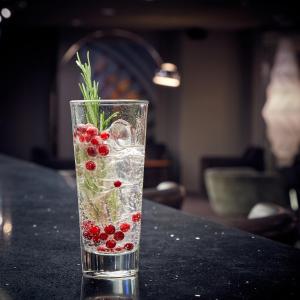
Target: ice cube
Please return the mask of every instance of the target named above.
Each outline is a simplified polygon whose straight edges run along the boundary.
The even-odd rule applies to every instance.
[[[130,146],[132,143],[132,128],[130,123],[122,119],[118,119],[112,123],[109,129],[110,135],[112,140],[112,144],[113,148],[122,148]],[[115,143],[116,145],[113,144]]]

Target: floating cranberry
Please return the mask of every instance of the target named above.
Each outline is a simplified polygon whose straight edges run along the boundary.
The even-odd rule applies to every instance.
[[[100,137],[102,138],[100,139],[107,140],[109,138],[110,134],[107,132],[101,132]]]
[[[79,135],[79,141],[83,143],[85,140],[85,136],[83,135]]]
[[[128,250],[132,250],[134,247],[133,243],[127,243],[124,245],[124,249]]]
[[[116,246],[115,251],[122,251],[123,250],[122,247],[117,247]]]
[[[110,250],[108,249],[103,246],[100,246],[96,249],[100,252],[106,252]]]
[[[92,138],[92,136],[88,134],[84,134],[84,138],[86,142],[90,142]]]
[[[91,146],[87,148],[87,151],[88,155],[93,157],[97,155],[97,151],[96,151],[95,147]]]
[[[110,234],[114,234],[115,232],[115,227],[113,225],[109,225],[104,228],[105,233]]]
[[[85,165],[87,170],[91,170],[89,171],[95,170],[96,166],[95,162],[91,161],[87,161]]]
[[[92,238],[95,243],[99,243],[101,241],[100,236],[101,235],[95,235],[97,236],[93,236],[93,238]]]
[[[87,238],[85,239],[91,240],[93,237],[90,233],[89,231],[84,231],[83,234],[84,238]]]
[[[99,236],[100,240],[107,240],[108,236],[109,235],[105,233],[101,233]]]
[[[116,233],[115,231],[114,238],[115,240],[120,241],[124,239],[124,233],[121,231],[117,231]]]
[[[77,125],[77,128],[76,128],[78,132],[83,133],[85,133],[87,129],[87,125],[83,124],[81,124]]]
[[[132,221],[135,222],[139,222],[141,218],[141,213],[139,212],[132,215]]]
[[[114,240],[108,240],[106,243],[106,247],[111,249],[115,247],[116,245],[116,241]]]
[[[96,136],[92,138],[90,142],[94,145],[97,145],[95,146],[100,145],[101,141],[101,139],[97,136]]]
[[[130,230],[130,224],[126,223],[122,223],[120,226],[120,230],[123,232],[126,232]]]
[[[119,188],[122,184],[122,182],[118,180],[114,182],[114,186],[117,188]]]
[[[98,134],[98,129],[95,127],[89,127],[86,129],[86,133],[92,136],[94,136]]]
[[[101,156],[105,156],[109,154],[109,149],[107,145],[106,144],[102,144],[98,147],[98,151]]]
[[[91,226],[89,230],[89,233],[94,236],[101,234],[100,233],[100,228],[97,226]]]
[[[82,222],[82,226],[84,229],[88,229],[93,225],[92,221],[88,220],[86,220]]]

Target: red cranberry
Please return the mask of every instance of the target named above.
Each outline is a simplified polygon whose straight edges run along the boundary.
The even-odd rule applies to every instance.
[[[82,144],[85,140],[85,139],[84,135],[79,135],[79,140]]]
[[[122,183],[122,182],[118,180],[114,182],[114,186],[117,188],[121,187]]]
[[[92,221],[88,220],[86,220],[82,222],[82,226],[84,229],[88,229],[93,225]]]
[[[89,231],[84,231],[83,233],[83,237],[89,240],[91,240],[93,238]]]
[[[101,239],[100,240],[100,235],[95,235],[97,236],[93,236],[93,238],[92,238],[94,242],[95,243],[99,243]]]
[[[109,149],[107,145],[106,144],[102,144],[98,147],[98,151],[101,156],[105,156],[109,154]]]
[[[141,218],[141,213],[138,212],[138,213],[133,214],[132,217],[132,221],[135,222],[139,222]]]
[[[107,140],[109,138],[110,134],[107,132],[101,132],[100,137],[102,138],[100,139]]]
[[[122,247],[117,247],[116,246],[115,251],[122,251],[123,250]]]
[[[96,149],[92,146],[91,146],[87,148],[87,151],[88,155],[93,157],[97,155],[97,153]]]
[[[126,223],[122,223],[120,226],[120,230],[123,232],[126,232],[130,230],[130,224]]]
[[[86,129],[86,133],[92,136],[94,136],[98,134],[98,129],[95,127],[89,127]]]
[[[128,250],[132,250],[134,247],[133,243],[127,243],[124,245],[124,249]]]
[[[109,225],[104,228],[105,233],[110,234],[114,234],[115,232],[115,227],[113,225]]]
[[[96,249],[100,252],[106,252],[109,250],[103,246],[100,246]]]
[[[81,124],[77,125],[77,128],[76,128],[78,132],[83,133],[85,133],[87,128],[87,125],[85,124]]]
[[[100,233],[100,228],[97,226],[91,226],[89,230],[89,233],[94,236],[101,234]]]
[[[117,231],[116,233],[115,231],[114,238],[116,241],[120,241],[124,239],[124,233],[121,231]]]
[[[95,170],[96,166],[95,162],[91,161],[87,161],[85,165],[87,170],[91,170],[89,171]]]
[[[85,134],[84,133],[84,138],[86,142],[90,142],[92,137],[91,135]]]
[[[106,243],[106,247],[111,249],[115,247],[116,245],[116,241],[114,240],[108,240]]]
[[[97,145],[95,146],[100,145],[101,141],[101,139],[97,136],[96,136],[92,138],[90,142],[94,145]]]
[[[108,236],[109,235],[105,233],[101,233],[99,236],[100,240],[107,240]]]

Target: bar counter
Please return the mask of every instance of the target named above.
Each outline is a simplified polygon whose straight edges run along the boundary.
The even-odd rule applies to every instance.
[[[244,232],[219,225],[202,218],[189,215],[173,209],[144,200],[143,205],[142,234],[140,256],[140,272],[130,285],[126,280],[120,281],[123,294],[117,294],[118,290],[114,289],[115,296],[110,295],[106,287],[111,285],[97,280],[89,282],[81,277],[79,231],[76,193],[56,171],[4,156],[0,157],[0,299],[118,299],[271,299],[300,299],[300,251],[291,247]],[[134,290],[133,297],[128,294],[130,289]]]

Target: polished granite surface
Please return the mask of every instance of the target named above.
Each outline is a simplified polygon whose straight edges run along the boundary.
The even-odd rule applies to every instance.
[[[219,225],[145,200],[142,227],[140,271],[138,278],[108,281],[99,281],[83,279],[81,273],[79,235],[76,192],[69,187],[61,176],[50,170],[0,155],[0,299],[152,299],[300,299],[300,251],[266,239]]]

